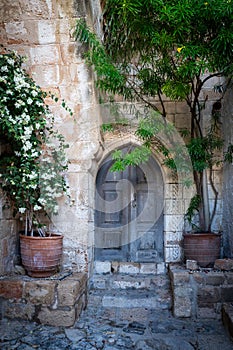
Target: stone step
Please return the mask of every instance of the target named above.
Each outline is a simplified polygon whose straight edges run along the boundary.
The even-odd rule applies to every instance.
[[[94,275],[91,280],[90,285],[90,289],[105,290],[118,290],[120,289],[125,290],[129,290],[133,289],[140,290],[142,289],[147,290],[151,290],[155,291],[158,288],[170,289],[170,282],[169,278],[167,274],[159,275],[147,275],[149,274],[143,275],[144,274],[127,275],[116,273],[118,274],[113,274],[101,275]]]
[[[166,309],[170,309],[172,304],[171,299],[171,293],[169,289],[165,288],[160,288],[156,291],[148,290],[150,291],[142,290],[90,290],[89,296],[88,305],[96,308],[100,307],[107,308],[126,308],[124,309],[139,308],[156,309],[161,310]]]
[[[88,305],[97,312],[101,311],[109,317],[119,317],[123,320],[127,319],[130,321],[137,320],[141,317],[148,319],[154,312],[166,310],[170,310],[172,303],[171,298],[170,281],[165,264],[138,263],[124,262],[95,262],[95,272],[90,281],[90,290],[88,298]]]
[[[222,318],[224,326],[233,341],[233,303],[224,303],[222,307]]]

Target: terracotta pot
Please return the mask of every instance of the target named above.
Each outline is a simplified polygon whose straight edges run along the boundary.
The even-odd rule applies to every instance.
[[[20,247],[22,263],[28,275],[32,277],[48,277],[52,275],[58,271],[61,262],[63,247],[63,236],[56,234],[51,234],[51,236],[43,237],[39,237],[27,236],[20,234]]]
[[[184,234],[184,255],[186,259],[191,260],[196,260],[201,267],[212,267],[216,259],[220,258],[221,238],[221,234],[207,233],[197,233],[199,234],[193,233],[195,234]]]

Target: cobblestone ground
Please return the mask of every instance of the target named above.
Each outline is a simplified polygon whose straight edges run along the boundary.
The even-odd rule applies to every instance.
[[[151,311],[146,321],[144,318],[132,322],[119,320],[117,316],[112,317],[101,308],[98,311],[90,305],[82,315],[79,321],[71,328],[54,327],[46,326],[24,321],[2,319],[0,326],[0,348],[6,350],[16,349],[19,350],[31,350],[35,349],[56,350],[70,349],[75,350],[115,350],[124,349],[147,350],[153,349],[162,350],[227,350],[233,349],[233,344],[226,333],[220,321],[214,320],[200,320],[174,319],[168,311],[160,312]]]

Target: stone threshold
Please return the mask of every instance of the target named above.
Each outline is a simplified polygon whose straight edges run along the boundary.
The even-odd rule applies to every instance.
[[[0,277],[0,318],[19,319],[23,319],[36,322],[47,325],[69,327],[73,325],[87,304],[87,273],[80,273],[64,272],[48,278],[33,278],[26,276],[12,276]]]
[[[148,274],[154,275],[163,274],[167,272],[167,264],[164,262],[154,263],[146,262],[142,263],[136,262],[128,262],[108,261],[95,261],[94,268],[94,273],[99,274],[103,274],[116,273],[132,275],[139,274],[145,275]]]

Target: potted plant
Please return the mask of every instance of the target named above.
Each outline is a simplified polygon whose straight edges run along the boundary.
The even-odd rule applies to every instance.
[[[186,217],[191,225],[189,225],[190,230],[205,233],[201,236],[198,232],[195,238],[211,236],[212,241],[217,239],[217,256],[219,252],[220,235],[212,233],[212,225],[216,212],[219,194],[213,179],[214,169],[225,160],[232,160],[232,145],[229,145],[228,150],[224,156],[222,149],[224,141],[221,132],[221,106],[224,93],[231,86],[231,78],[233,71],[232,58],[233,36],[228,34],[233,31],[233,21],[232,2],[220,0],[207,2],[194,0],[181,2],[167,1],[149,1],[146,7],[144,1],[132,2],[117,2],[113,0],[103,1],[103,26],[101,36],[102,41],[90,30],[82,19],[78,20],[75,33],[76,39],[89,45],[89,49],[85,54],[86,62],[95,69],[97,80],[97,87],[106,93],[106,97],[111,99],[116,94],[120,95],[128,101],[139,101],[152,111],[160,112],[164,123],[164,128],[169,136],[168,120],[171,116],[168,100],[176,102],[185,101],[189,111],[186,115],[185,127],[178,130],[185,141],[185,147],[191,160],[192,170],[196,193],[192,199]],[[158,143],[155,135],[162,130],[158,125],[158,120],[144,110],[145,116],[139,124],[136,134],[142,139],[144,146],[150,149],[154,147],[164,155],[166,165],[175,171],[186,171],[186,156],[181,159],[185,152],[179,147],[168,148]],[[137,164],[138,158],[133,151],[131,156],[116,155],[117,161],[114,170],[120,170],[129,164]],[[215,86],[215,99],[211,104],[205,88],[208,83]],[[214,203],[210,211],[208,195],[210,191],[214,196]],[[208,107],[211,112],[203,113],[208,102]],[[206,266],[210,262],[199,262]],[[198,252],[199,247],[193,249]],[[210,247],[207,242],[206,249]],[[208,255],[206,250],[203,255]]]
[[[62,235],[57,235],[48,232],[46,228],[41,222],[42,218],[48,220],[52,214],[56,214],[58,210],[57,199],[67,192],[68,188],[66,184],[64,176],[67,169],[67,162],[65,156],[65,148],[64,137],[53,128],[53,118],[45,101],[48,96],[25,71],[22,66],[24,58],[13,52],[5,51],[0,56],[0,140],[4,144],[0,158],[0,184],[7,203],[13,209],[13,213],[22,223],[24,228],[20,235],[21,253],[22,262],[29,275],[39,277],[47,276],[55,272],[60,264],[62,253]],[[55,249],[51,244],[55,243]],[[50,259],[46,263],[46,258]]]

